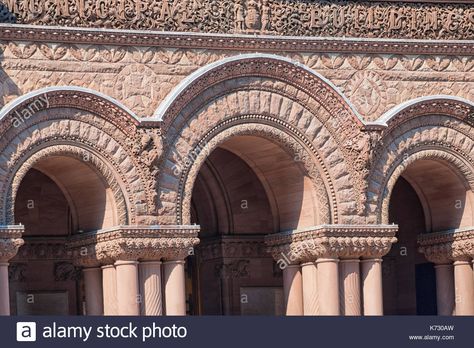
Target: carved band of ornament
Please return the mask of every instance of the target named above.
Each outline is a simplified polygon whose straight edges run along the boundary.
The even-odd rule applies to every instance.
[[[448,54],[471,55],[474,48],[471,40],[466,42],[403,40],[392,40],[386,39],[382,45],[378,39],[369,38],[357,39],[348,39],[309,37],[295,37],[261,36],[257,41],[253,35],[221,35],[217,40],[215,35],[193,33],[189,34],[151,31],[146,33],[140,32],[132,32],[125,30],[118,35],[116,31],[104,29],[94,29],[54,28],[19,25],[10,25],[0,24],[0,40],[11,41],[44,42],[49,43],[54,42],[84,44],[124,45],[129,46],[193,49],[213,49],[239,51],[246,50],[265,52],[301,52],[367,54],[425,54],[443,55]]]
[[[288,259],[291,263],[295,262],[314,261],[318,258],[325,257],[357,258],[362,257],[378,258],[383,256],[389,252],[391,245],[397,241],[395,235],[398,230],[398,226],[394,225],[324,225],[305,230],[285,232],[279,233],[265,237],[265,241],[269,251],[277,261],[283,258]]]
[[[13,258],[17,254],[18,250],[24,243],[23,239],[21,237],[24,231],[24,226],[20,226],[0,226],[0,262],[6,262]]]
[[[268,256],[268,255],[264,241],[264,236],[251,237],[247,236],[235,237],[228,238],[224,237],[212,240],[208,240],[200,243],[199,249],[202,260],[206,260],[231,257],[233,258],[238,257],[250,257],[259,258]]]
[[[12,127],[17,127],[30,118],[32,113],[37,113],[43,110],[65,107],[70,108],[75,108],[90,112],[95,115],[99,115],[114,125],[124,133],[133,136],[138,125],[139,121],[134,119],[130,114],[106,100],[92,94],[66,90],[55,90],[51,91],[47,91],[42,95],[35,98],[26,100],[9,112],[7,121],[0,122],[0,135],[7,131]]]
[[[34,0],[6,0],[4,3],[12,15],[5,20],[22,24],[34,24],[54,26],[66,26],[126,29],[151,29],[165,31],[223,33],[271,34],[297,36],[325,36],[397,38],[444,39],[469,39],[474,37],[474,11],[469,4],[449,4],[396,3],[360,1],[301,1],[283,2],[276,0],[223,0],[216,2],[208,2],[200,0],[159,0],[155,1],[135,0],[123,0],[119,2],[112,0],[58,0],[54,1]]]
[[[419,252],[423,253],[428,260],[435,263],[449,263],[450,261],[465,260],[471,260],[474,256],[474,228],[465,229],[423,234],[418,237]]]
[[[168,260],[183,259],[193,253],[194,246],[199,243],[198,234],[200,229],[199,226],[120,226],[112,228],[98,231],[75,235],[71,237],[67,243],[67,249],[72,251],[73,258],[78,265],[87,266],[96,266],[102,264],[110,264],[118,260],[157,260],[164,259]]]
[[[72,255],[71,251],[66,250],[66,237],[45,238],[29,237],[25,237],[24,240],[25,244],[21,247],[18,253],[15,258],[15,260],[19,261],[27,259],[28,260],[33,260],[62,259],[70,259]]]

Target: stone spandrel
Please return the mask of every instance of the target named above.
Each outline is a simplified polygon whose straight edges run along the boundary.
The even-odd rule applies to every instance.
[[[235,34],[234,33],[296,36],[395,38],[432,39],[451,39],[468,40],[474,38],[474,5],[461,1],[453,1],[422,3],[409,1],[405,2],[369,1],[302,1],[284,2],[276,0],[228,0],[214,1],[192,0],[54,0],[1,0],[7,11],[2,11],[2,21],[23,24],[48,25],[74,27],[85,27],[156,30],[165,31]]]

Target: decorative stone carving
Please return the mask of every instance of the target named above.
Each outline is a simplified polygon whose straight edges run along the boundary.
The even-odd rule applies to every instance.
[[[327,37],[336,36],[355,37],[359,36],[434,39],[457,39],[466,40],[473,37],[474,17],[472,7],[467,4],[426,4],[420,3],[394,4],[383,2],[338,1],[330,3],[323,1],[308,2],[304,1],[284,2],[273,0],[224,0],[216,2],[204,2],[200,0],[177,0],[173,2],[166,0],[147,1],[137,0],[124,0],[118,3],[101,0],[84,0],[77,3],[65,1],[44,2],[43,0],[30,0],[28,6],[23,6],[22,0],[10,0],[6,4],[12,15],[3,14],[5,19],[15,23],[63,26],[97,27],[129,29],[150,29],[170,31],[195,31],[215,33],[227,33],[247,31],[263,32],[270,29],[280,35],[294,35]]]
[[[11,262],[13,263],[10,263],[8,268],[9,276],[9,281],[14,282],[25,282],[27,279],[26,275],[28,266],[26,263]]]
[[[180,182],[177,201],[177,221],[186,223],[190,223],[190,209],[192,192],[192,188],[201,166],[211,152],[220,144],[231,137],[239,135],[257,135],[266,137],[279,144],[294,158],[299,157],[306,173],[313,180],[315,189],[318,196],[320,216],[321,221],[329,221],[338,219],[330,215],[330,206],[328,194],[318,168],[307,154],[307,150],[289,135],[284,133],[273,127],[262,124],[257,124],[249,123],[238,125],[234,127],[229,127],[233,122],[229,120],[207,134],[210,138],[203,138],[198,146],[200,150],[194,162],[184,163],[181,171]],[[220,128],[224,128],[221,132]]]
[[[427,260],[434,263],[441,264],[448,263],[452,261],[471,261],[474,257],[474,230],[470,228],[451,231],[421,234],[418,238],[419,252],[423,253]]]
[[[398,226],[394,225],[324,225],[299,231],[283,232],[267,236],[265,239],[269,251],[276,260],[283,260],[288,263],[312,262],[319,258],[357,258],[361,257],[380,258],[389,252],[391,245],[397,241],[395,235],[398,230]]]
[[[113,263],[118,260],[180,260],[185,258],[193,252],[193,247],[200,242],[197,237],[199,230],[199,226],[119,226],[117,227],[90,233],[78,234],[71,237],[67,244],[67,248],[72,251],[74,261],[79,265],[92,267],[100,265],[109,264]]]
[[[55,281],[75,281],[79,279],[80,279],[82,273],[80,269],[76,268],[72,263],[68,262],[56,262],[54,265],[54,277]]]
[[[380,140],[373,151],[367,191],[369,223],[388,223],[388,206],[392,189],[399,177],[408,166],[418,160],[425,159],[434,159],[447,162],[461,173],[469,185],[474,189],[474,159],[471,154],[471,149],[474,144],[474,138],[470,131],[470,116],[473,112],[471,107],[463,103],[446,100],[431,101],[421,102],[403,110],[388,121],[388,128],[384,129]]]
[[[215,272],[217,276],[223,279],[233,279],[249,277],[248,267],[251,261],[243,259],[233,261],[229,263],[219,264],[215,266]]]
[[[266,248],[264,242],[264,237],[230,236],[223,236],[217,239],[200,243],[199,249],[200,253],[200,259],[204,261],[208,260],[224,258],[261,258],[266,256]]]
[[[24,240],[25,244],[22,246],[13,260],[39,260],[70,259],[72,255],[70,251],[66,250],[65,246],[66,238],[56,238],[52,239],[44,238],[29,237],[25,237]]]
[[[11,259],[17,254],[18,250],[24,243],[23,239],[21,238],[24,231],[24,226],[0,226],[0,262],[7,262]]]

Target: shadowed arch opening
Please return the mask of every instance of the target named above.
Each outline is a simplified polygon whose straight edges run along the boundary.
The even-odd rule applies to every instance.
[[[471,188],[468,181],[460,170],[448,161],[438,158],[423,157],[409,163],[398,178],[391,192],[389,203],[389,222],[397,224],[400,228],[397,237],[398,241],[384,258],[384,310],[385,314],[402,315],[436,315],[437,311],[436,298],[436,284],[434,264],[425,259],[424,255],[418,252],[417,238],[419,234],[459,229],[473,224],[473,198]]]
[[[24,224],[25,230],[23,237],[25,243],[11,263],[13,277],[10,282],[10,298],[12,313],[19,315],[74,315],[82,313],[83,295],[83,281],[71,255],[65,248],[69,235],[98,230],[118,225],[121,221],[114,194],[106,178],[90,163],[90,159],[84,151],[84,157],[80,159],[71,155],[58,154],[42,157],[32,163],[27,169],[13,194],[14,202],[14,224]]]
[[[193,186],[191,206],[191,222],[201,225],[200,243],[196,248],[194,256],[188,258],[188,297],[190,314],[268,314],[283,315],[283,297],[281,271],[276,267],[272,257],[266,253],[263,241],[265,235],[281,231],[301,229],[320,224],[318,199],[313,182],[306,172],[304,167],[297,157],[291,155],[278,144],[262,136],[250,135],[236,135],[223,142],[209,154],[200,169]],[[213,255],[216,248],[222,250]]]

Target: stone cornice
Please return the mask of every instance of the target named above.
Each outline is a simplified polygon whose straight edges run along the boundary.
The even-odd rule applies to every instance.
[[[11,41],[46,42],[76,44],[96,44],[126,46],[160,47],[190,49],[211,49],[254,52],[310,52],[347,53],[420,54],[464,55],[472,55],[474,51],[474,40],[416,40],[357,38],[303,37],[262,35],[222,34],[212,34],[126,30],[79,28],[51,27],[28,25],[0,24],[0,40]]]
[[[314,261],[318,258],[325,257],[356,258],[362,257],[371,258],[379,258],[389,252],[391,245],[397,241],[395,235],[398,230],[398,225],[323,225],[308,229],[283,232],[267,236],[265,239],[269,251],[277,261],[283,257],[292,262]]]
[[[464,229],[423,234],[418,237],[419,251],[424,254],[429,261],[440,264],[460,260],[469,260],[474,258],[474,228]]]
[[[110,264],[118,260],[154,260],[167,259],[172,260],[179,259],[183,259],[190,254],[194,246],[199,243],[198,234],[200,226],[173,226],[119,226],[107,229],[72,236],[67,243],[67,248],[72,251],[74,260],[76,264],[84,266],[95,266],[99,265]]]
[[[0,262],[5,262],[11,259],[17,254],[18,250],[24,243],[23,239],[21,238],[24,231],[24,226],[18,225],[14,225],[12,226],[0,226]]]

